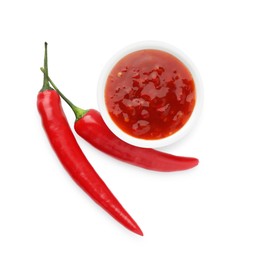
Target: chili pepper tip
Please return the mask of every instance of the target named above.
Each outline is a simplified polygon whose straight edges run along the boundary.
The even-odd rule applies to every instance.
[[[143,236],[144,236],[144,235],[141,229],[135,233],[139,234],[137,235]]]

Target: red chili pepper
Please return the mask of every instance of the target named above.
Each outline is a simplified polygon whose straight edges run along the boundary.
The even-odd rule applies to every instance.
[[[91,108],[82,118],[76,121],[74,126],[76,131],[81,137],[100,150],[120,160],[136,166],[137,166],[151,170],[165,172],[185,170],[193,167],[198,164],[198,159],[189,157],[176,156],[156,150],[148,148],[143,148],[134,146],[123,141],[116,136],[106,125],[101,116],[99,112]]]
[[[49,86],[48,79],[47,56],[47,43],[45,43],[45,69],[44,84],[37,98],[37,105],[42,121],[43,126],[50,142],[61,163],[74,180],[94,201],[102,207],[113,217],[128,229],[140,235],[144,235],[136,223],[126,211],[112,193],[88,161],[78,144],[71,130],[61,105],[59,94]]]
[[[78,134],[92,145],[98,149],[113,157],[125,162],[144,168],[151,170],[164,172],[177,171],[189,169],[198,165],[199,161],[197,158],[177,156],[151,149],[138,147],[128,144],[117,137],[106,125],[99,112],[93,109],[84,110],[75,106],[71,101],[67,99],[55,85],[49,77],[47,78],[53,87],[68,104],[74,112],[76,119],[74,126],[75,129]]]

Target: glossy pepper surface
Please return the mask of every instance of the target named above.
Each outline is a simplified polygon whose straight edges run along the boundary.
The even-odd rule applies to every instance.
[[[198,164],[198,159],[189,157],[176,156],[156,150],[148,148],[143,148],[134,146],[125,142],[120,139],[107,127],[100,114],[97,110],[90,109],[84,116],[75,122],[74,126],[76,131],[81,137],[100,150],[118,159],[127,163],[147,169],[155,171],[167,172],[184,170],[192,168]]]
[[[71,130],[61,105],[61,102],[59,94],[49,86],[48,79],[47,56],[47,44],[45,44],[45,70],[44,83],[43,87],[39,93],[37,99],[37,106],[42,120],[42,124],[53,149],[62,164],[75,182],[98,204],[120,223],[130,230],[140,235],[144,235],[136,223],[119,202],[96,172],[87,159],[78,144]]]

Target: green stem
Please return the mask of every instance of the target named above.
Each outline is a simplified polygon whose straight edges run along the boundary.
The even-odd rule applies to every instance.
[[[47,46],[48,45],[46,41],[45,43],[45,47],[44,62],[44,68],[45,72],[44,75],[43,86],[41,90],[39,91],[51,90],[52,90],[52,89],[49,84],[48,77],[48,61]]]
[[[83,117],[88,111],[80,108],[76,106],[61,92],[53,82],[47,74],[46,70],[44,69],[46,68],[40,68],[42,72],[43,72],[45,76],[47,75],[47,79],[48,81],[52,86],[59,94],[66,103],[70,106],[74,113],[76,117],[76,121]]]

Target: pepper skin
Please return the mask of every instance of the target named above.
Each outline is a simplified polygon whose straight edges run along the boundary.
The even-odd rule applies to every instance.
[[[144,235],[136,223],[126,211],[112,193],[88,161],[78,144],[71,130],[61,105],[60,97],[57,92],[50,87],[47,79],[48,75],[47,64],[47,44],[45,44],[45,69],[46,73],[44,77],[44,85],[37,97],[37,106],[42,120],[42,124],[53,149],[62,164],[75,182],[99,205],[104,209],[119,222],[127,228],[139,235]]]
[[[96,148],[113,157],[130,164],[151,170],[165,172],[185,170],[193,167],[197,165],[199,161],[195,158],[187,157],[176,156],[166,153],[164,153],[154,149],[137,147],[127,143],[118,138],[106,125],[101,116],[99,112],[93,109],[87,111],[84,116],[79,119],[75,121],[74,127],[77,133],[84,139]]]

